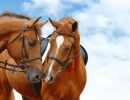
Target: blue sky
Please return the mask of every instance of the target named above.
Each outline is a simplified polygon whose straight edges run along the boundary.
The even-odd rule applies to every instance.
[[[25,2],[24,2],[21,0],[16,1],[12,0],[6,0],[6,3],[5,1],[1,1],[0,6],[1,7],[0,12],[1,13],[4,11],[11,11],[17,13],[28,14],[33,17],[41,16],[42,14],[43,18],[41,19],[45,19],[50,16],[46,16],[49,14],[45,14],[41,13],[43,10],[44,6],[42,7],[38,7],[35,9],[34,10],[32,5],[32,10],[31,8],[29,12],[29,10],[24,10],[27,8],[25,7],[26,8],[23,7],[25,3],[32,3],[32,1],[30,0],[25,0]],[[60,17],[63,17],[65,15],[70,15],[68,16],[72,15],[70,13],[78,9],[79,10],[81,10],[85,8],[86,7],[88,6],[84,4],[78,4],[76,3],[73,5],[74,4],[69,2],[68,4],[68,1],[63,0],[63,3],[67,5],[67,8],[64,8],[64,13],[63,11],[61,15],[60,13]],[[55,18],[55,15],[51,15],[51,16]],[[32,12],[33,10],[33,14]],[[72,6],[69,6],[70,5]]]
[[[19,13],[19,12],[24,13],[24,11],[22,9],[21,4],[24,2],[21,0],[17,0],[17,2],[14,0],[6,0],[6,2],[3,0],[2,0],[0,4],[0,8],[1,6],[0,10],[1,14],[3,11],[11,11]]]
[[[17,0],[6,0],[6,2],[2,1],[1,0],[0,7],[0,14],[4,11],[11,11],[24,14],[27,14],[35,18],[39,16],[43,16],[44,17],[40,20],[42,21],[46,20],[49,16],[50,17],[58,21],[59,20],[64,16],[71,16],[77,20],[79,24],[79,28],[81,39],[81,43],[86,49],[88,53],[89,57],[88,63],[86,67],[87,68],[88,76],[88,81],[86,86],[81,96],[81,100],[129,100],[130,98],[130,94],[129,96],[130,90],[130,47],[129,45],[130,41],[130,18],[129,20],[130,12],[130,0],[54,0]],[[50,34],[54,29],[50,24],[49,22],[48,24],[43,27],[43,36],[46,36]]]

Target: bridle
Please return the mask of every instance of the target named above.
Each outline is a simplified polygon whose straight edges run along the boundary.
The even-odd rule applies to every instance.
[[[25,28],[25,25],[27,20],[25,18],[23,25],[22,24],[22,29],[20,33],[13,39],[8,43],[7,47],[21,35],[21,55],[20,53],[21,57],[20,55],[21,60],[21,64],[17,65],[15,64],[11,64],[6,61],[8,60],[4,61],[6,62],[0,61],[0,63],[3,63],[4,64],[4,68],[3,66],[0,66],[0,68],[1,68],[12,71],[13,74],[15,72],[13,71],[19,72],[23,72],[27,70],[27,65],[26,64],[34,60],[39,60],[40,59],[41,61],[41,57],[39,57],[28,59],[28,54],[25,46],[24,39],[24,32],[27,31],[36,31],[36,30],[35,26],[34,28]],[[13,67],[13,69],[5,67],[8,66],[6,65]],[[17,67],[18,68],[22,68],[19,70],[14,69]],[[25,61],[24,59],[24,54],[26,59]]]
[[[53,56],[48,56],[48,60],[51,59],[56,61],[61,65],[62,69],[62,70],[76,58],[80,53],[80,51],[68,62],[69,59],[72,52],[73,47],[75,51],[75,44],[76,40],[75,42],[76,38],[74,34],[66,34],[56,31],[55,30],[52,34],[56,32],[57,33],[61,35],[62,35],[74,38],[74,43],[72,43],[68,56],[66,60],[64,61],[62,61]]]

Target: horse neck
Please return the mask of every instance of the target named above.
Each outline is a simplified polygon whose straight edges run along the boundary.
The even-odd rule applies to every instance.
[[[0,39],[4,38],[5,37],[9,37],[9,35],[11,35],[17,31],[19,30],[17,29],[21,29],[22,25],[21,23],[22,21],[21,19],[6,17],[0,17]]]
[[[18,31],[21,29],[22,25],[23,24],[19,24],[23,21],[22,20],[14,18],[4,17],[0,17],[0,54],[4,49],[8,48],[6,47],[9,41],[11,41],[13,35],[17,34],[17,30]]]
[[[62,70],[66,70],[67,73],[67,75],[71,76],[72,73],[73,73],[73,71],[79,69],[80,66],[80,60],[82,56],[81,55],[79,52],[80,52],[80,36],[79,36],[78,30],[75,32],[76,35],[76,41],[75,41],[75,50],[73,52],[70,60],[73,59],[72,62],[66,68]],[[75,57],[74,60],[73,57]],[[76,55],[77,55],[77,56]],[[76,56],[76,57],[75,56]],[[61,76],[62,76],[62,75]],[[64,75],[63,76],[64,76]]]
[[[72,62],[64,69],[63,70],[66,70],[66,72],[65,73],[67,72],[68,74],[67,75],[69,75],[69,77],[72,72],[71,71],[73,71],[74,69],[77,69],[79,65],[80,66],[80,60],[82,56],[81,55],[79,52],[80,52],[80,37],[78,32],[78,30],[75,32],[75,35],[76,35],[76,41],[75,41],[75,50],[71,52],[73,52],[72,55],[70,56],[71,59],[69,59],[69,61],[72,60]],[[66,74],[63,73],[64,75],[61,75],[62,76],[66,75]],[[74,57],[74,60],[73,57]],[[76,55],[78,55],[76,56]],[[73,60],[72,59],[73,59]],[[76,66],[75,66],[76,65]],[[61,72],[62,73],[62,72]]]
[[[65,67],[59,74],[58,72],[57,80],[55,81],[57,85],[58,83],[59,85],[59,81],[63,82],[64,83],[65,83],[69,80],[74,76],[75,76],[76,73],[77,75],[80,68],[81,60],[82,58],[80,57],[82,57],[80,53],[79,53],[77,57],[76,56],[74,60],[72,60],[72,62]],[[75,57],[75,53],[74,51],[74,55]],[[70,58],[69,62],[71,60]],[[73,56],[72,55],[72,57],[73,57]],[[63,77],[64,77],[64,78],[63,79]]]
[[[75,54],[77,54],[80,50],[80,38],[78,30],[75,32],[76,37],[75,46]]]

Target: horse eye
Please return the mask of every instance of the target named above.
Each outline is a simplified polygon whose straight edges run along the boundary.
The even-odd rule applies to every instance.
[[[65,51],[69,51],[70,49],[70,47],[66,47],[65,50]]]
[[[29,45],[31,46],[35,46],[36,45],[36,41],[32,40],[29,40]]]

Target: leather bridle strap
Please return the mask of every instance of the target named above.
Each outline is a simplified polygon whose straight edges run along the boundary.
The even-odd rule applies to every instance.
[[[68,62],[69,59],[72,52],[73,46],[75,51],[75,35],[73,34],[64,34],[60,32],[56,31],[52,32],[54,33],[55,32],[61,35],[72,37],[74,38],[74,42],[71,47],[70,51],[66,60],[65,61],[61,61],[55,57],[51,56],[48,56],[48,60],[51,59],[57,61],[61,66],[63,70],[70,62],[72,62],[75,58],[80,52],[77,53],[76,56],[75,56],[71,59],[69,63]]]
[[[24,32],[27,31],[35,31],[35,29],[33,28],[25,28],[24,25],[26,21],[25,19],[22,29],[21,36],[21,43],[22,41],[21,46],[21,50],[22,48],[21,53],[21,65],[20,65],[22,69],[23,67],[27,68],[27,67],[26,63],[30,62],[34,60],[38,60],[42,58],[40,57],[33,58],[28,60],[28,55],[24,42]],[[25,55],[26,60],[24,60],[24,53]]]
[[[70,51],[66,60],[65,61],[61,61],[55,57],[51,56],[50,55],[48,59],[51,59],[56,61],[61,65],[62,69],[63,69],[76,58],[80,53],[79,51],[68,63],[68,61],[72,52],[72,48],[75,46],[72,44]]]
[[[65,34],[56,30],[56,32],[55,30],[52,34],[55,32],[61,35],[72,37],[74,38],[74,42],[75,40],[75,35],[73,34]]]
[[[52,34],[55,32],[61,35],[72,37],[74,38],[74,50],[75,48],[75,44],[76,38],[74,34],[65,34],[56,30],[56,32],[55,30]]]
[[[7,44],[7,47],[17,38],[24,32],[23,28],[24,30],[24,26],[27,20],[25,19],[23,24],[22,27],[22,31],[13,39]]]
[[[24,60],[24,54],[22,53],[25,53],[26,60],[28,56],[27,57],[27,52],[25,48],[24,39],[24,35],[25,29],[24,31],[25,27],[24,26],[26,22],[26,20],[25,20],[22,28],[21,37],[21,67],[23,67],[27,68],[26,64]]]
[[[25,19],[23,24],[22,27],[22,31],[13,39],[7,44],[7,47],[15,40],[21,35],[21,64],[20,65],[12,64],[7,63],[7,59],[5,62],[1,61],[0,62],[1,63],[5,64],[4,65],[4,66],[5,67],[1,66],[0,67],[1,68],[12,71],[13,74],[14,72],[14,71],[18,72],[22,72],[26,70],[27,66],[26,63],[28,63],[34,60],[38,60],[42,58],[40,57],[33,58],[28,60],[28,56],[27,51],[25,47],[24,40],[24,32],[27,31],[35,31],[35,27],[33,28],[25,28],[25,26],[24,26],[27,20],[28,19]],[[15,67],[20,68],[25,67],[25,70],[15,70],[15,68]],[[14,69],[8,68],[6,66],[6,65],[14,67],[12,68]],[[25,55],[26,60],[24,60],[24,53]]]
[[[65,61],[61,61],[55,57],[51,56],[48,58],[51,59],[56,60],[62,67],[63,68],[66,66],[68,61],[71,54],[72,49],[73,45],[73,43],[70,50],[70,51],[66,60]]]
[[[18,35],[7,44],[7,47],[18,37],[22,34],[20,32]]]

